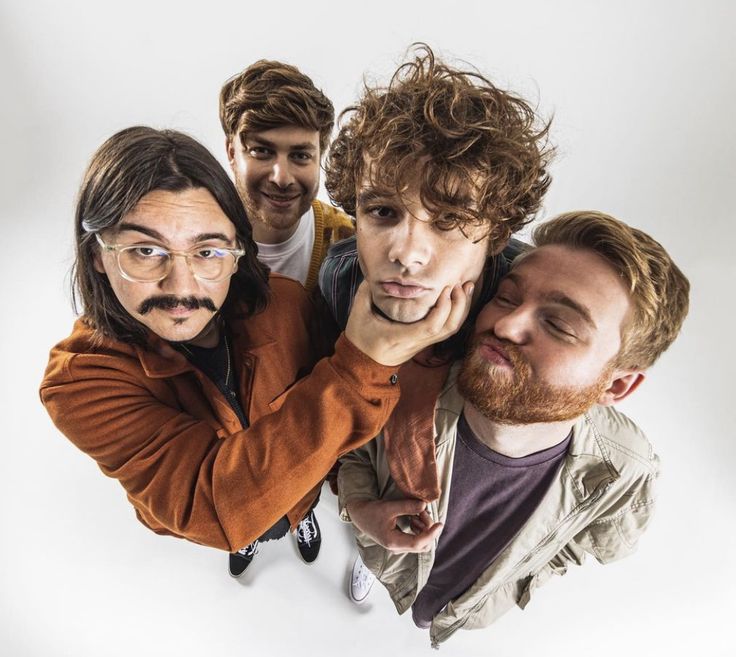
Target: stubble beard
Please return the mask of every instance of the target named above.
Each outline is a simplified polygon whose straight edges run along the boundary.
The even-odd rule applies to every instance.
[[[235,185],[251,225],[258,223],[268,228],[280,230],[285,230],[294,226],[309,209],[313,200],[304,187],[299,187],[301,197],[295,209],[285,213],[277,213],[269,214],[265,206],[266,201],[251,199],[247,186],[236,177]],[[314,195],[316,199],[316,189]]]
[[[458,389],[465,399],[474,405],[484,417],[499,424],[518,425],[564,421],[575,419],[594,405],[608,386],[613,366],[609,364],[594,383],[586,387],[573,387],[555,386],[533,379],[530,367],[514,344],[502,341],[503,348],[513,367],[511,372],[489,362],[480,355],[479,348],[484,334],[474,337],[458,375]]]

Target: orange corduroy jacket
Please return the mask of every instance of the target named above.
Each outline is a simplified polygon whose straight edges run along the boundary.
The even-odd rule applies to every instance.
[[[272,273],[270,302],[264,311],[248,319],[228,320],[241,401],[251,426],[244,430],[231,406],[211,380],[164,341],[152,334],[146,349],[106,338],[96,347],[91,329],[80,319],[69,337],[53,348],[39,394],[55,425],[79,448],[93,458],[105,474],[116,479],[123,485],[139,519],[156,533],[173,535],[232,552],[252,542],[286,513],[293,527],[313,504],[324,476],[338,457],[370,440],[381,430],[400,396],[394,368],[378,365],[341,335],[333,355],[314,364],[322,353],[313,303],[299,283]]]

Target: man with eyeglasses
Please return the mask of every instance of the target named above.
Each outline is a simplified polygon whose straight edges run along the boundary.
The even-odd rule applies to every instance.
[[[445,290],[428,320],[400,328],[375,314],[363,290],[347,325],[328,358],[334,336],[324,328],[303,286],[259,264],[245,210],[226,172],[203,146],[182,133],[135,126],[113,135],[94,155],[83,180],[76,210],[75,300],[82,303],[82,313],[70,336],[52,349],[40,396],[54,423],[75,445],[95,459],[102,471],[122,483],[140,521],[153,531],[234,552],[259,540],[277,539],[296,526],[315,501],[322,480],[337,457],[377,434],[399,398],[397,366],[421,349],[458,329],[467,311],[471,285]]]

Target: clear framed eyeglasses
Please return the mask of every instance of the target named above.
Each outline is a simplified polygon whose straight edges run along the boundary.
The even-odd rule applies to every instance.
[[[237,269],[238,260],[246,253],[243,249],[224,248],[207,245],[197,246],[188,251],[176,251],[152,244],[140,244],[128,245],[106,244],[97,232],[95,237],[102,250],[114,252],[120,273],[126,279],[132,282],[157,282],[163,280],[170,272],[173,265],[173,258],[179,256],[184,258],[193,276],[199,280],[215,282],[223,280],[233,275]]]

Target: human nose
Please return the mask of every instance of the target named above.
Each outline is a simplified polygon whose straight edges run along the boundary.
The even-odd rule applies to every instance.
[[[292,170],[292,165],[288,158],[288,157],[277,156],[272,165],[269,176],[269,182],[281,188],[285,188],[292,184],[295,180]]]
[[[169,270],[167,274],[160,282],[160,287],[165,291],[180,297],[192,295],[196,293],[198,288],[198,284],[193,274],[187,255],[183,253],[172,253],[170,256]]]
[[[530,310],[523,305],[519,305],[511,308],[506,308],[502,316],[496,319],[493,328],[493,332],[497,338],[507,340],[515,344],[524,344],[528,342],[531,336],[532,319]]]
[[[399,224],[393,232],[393,239],[389,251],[389,260],[409,269],[424,266],[430,261],[433,249],[432,236],[432,227],[429,221],[417,219],[413,217],[405,217]]]

